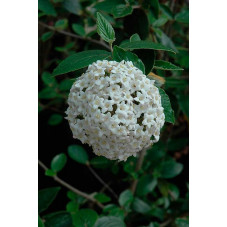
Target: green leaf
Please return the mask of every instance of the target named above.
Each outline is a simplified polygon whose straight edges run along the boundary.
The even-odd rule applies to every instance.
[[[139,35],[137,33],[133,34],[130,38],[130,42],[140,41],[141,40]]]
[[[113,49],[113,58],[114,60],[119,62],[123,60],[128,61],[132,61],[133,65],[137,67],[139,69],[144,73],[145,73],[145,68],[143,62],[134,54],[128,51],[125,51],[121,48],[115,45]]]
[[[103,193],[98,193],[93,197],[101,203],[106,203],[112,200],[111,199],[111,198]]]
[[[58,212],[49,214],[44,217],[45,219],[45,227],[72,227],[72,218],[70,213],[64,211],[60,211]]]
[[[63,3],[63,7],[69,12],[79,16],[80,14],[81,16],[81,6],[79,0],[65,0]]]
[[[97,13],[97,31],[99,35],[100,35],[102,39],[109,43],[113,43],[115,39],[115,33],[113,28],[109,22],[99,13]]]
[[[159,43],[155,43],[151,41],[144,41],[140,40],[142,41],[138,41],[123,43],[120,47],[127,50],[142,49],[146,49],[159,50],[167,51],[175,53],[175,51],[173,49],[166,47]]]
[[[106,213],[110,212],[112,209],[118,208],[119,207],[115,204],[109,204],[107,205],[103,208],[103,212]]]
[[[188,86],[188,80],[180,78],[181,77],[169,77],[165,78],[166,81],[165,85],[165,89],[171,88],[184,89]]]
[[[41,36],[41,40],[44,42],[50,39],[54,34],[54,32],[52,31],[50,31],[45,33]]]
[[[59,90],[62,91],[69,91],[71,88],[74,82],[74,80],[68,79],[64,79],[66,80],[62,80],[59,85]]]
[[[177,226],[178,227],[189,227],[189,221],[185,219],[179,218],[178,217],[175,221],[175,223]]]
[[[124,214],[125,214],[124,210],[120,209],[122,208],[116,207],[118,208],[115,208],[110,211],[108,216],[112,216],[122,219],[123,222],[124,219]]]
[[[38,227],[44,227],[44,225],[42,220],[40,216],[38,216]]]
[[[49,119],[48,122],[48,124],[53,126],[56,125],[60,124],[61,123],[63,119],[62,115],[58,114],[52,114]]]
[[[150,214],[154,217],[158,218],[162,221],[163,221],[165,213],[164,209],[163,209],[159,207],[153,207],[151,211],[150,210]]]
[[[159,1],[157,0],[144,0],[142,3],[143,8],[147,10],[148,9],[150,9],[155,18],[158,18],[159,14]]]
[[[79,204],[78,203],[74,201],[69,201],[71,202],[68,202],[66,206],[66,210],[71,213],[76,213],[77,212],[79,208]]]
[[[58,187],[51,187],[53,188],[48,188],[40,190],[39,189],[38,196],[38,211],[39,213],[47,209],[53,201],[57,195],[59,191],[62,188]]]
[[[85,30],[83,26],[79,24],[72,24],[72,27],[73,31],[81,36],[85,36],[86,32],[85,34]]]
[[[114,204],[109,204],[105,206],[103,210],[104,213],[108,213],[108,216],[112,216],[117,217],[123,220],[124,220],[124,210],[120,208]]]
[[[55,90],[51,87],[47,87],[45,88],[38,93],[38,97],[41,99],[51,99],[57,97],[58,95]]]
[[[171,159],[172,160],[169,160],[161,162],[159,166],[158,167],[158,171],[160,175],[161,178],[165,178],[166,179],[175,177],[181,173],[183,169],[183,165],[181,163],[177,163],[177,162]]]
[[[160,29],[159,28],[155,28],[154,30],[157,37],[159,41],[160,42],[165,46],[172,49],[175,52],[173,53],[178,53],[178,51],[175,45],[171,39]]]
[[[130,206],[133,201],[133,195],[131,191],[130,190],[126,190],[122,192],[119,197],[119,201],[118,201],[121,206],[126,208],[126,210],[128,210]]]
[[[126,227],[125,223],[119,218],[112,216],[105,216],[100,218],[99,218],[95,224],[95,226],[93,227]]]
[[[106,51],[100,50],[87,50],[89,51],[85,51],[77,53],[76,53],[68,57],[64,60],[57,66],[53,72],[53,76],[63,74],[87,67],[89,65],[98,60],[102,60],[108,58],[111,54],[111,53]]]
[[[173,18],[173,14],[169,7],[163,4],[160,5],[160,10],[162,11],[163,15],[165,15],[168,19],[172,20]]]
[[[151,147],[151,148],[147,150],[147,153],[146,160],[149,160],[151,162],[151,166],[153,166],[153,167],[157,165],[158,165],[161,160],[165,155],[166,151],[165,153],[165,148],[164,144],[163,144],[160,142],[156,143]]]
[[[91,159],[90,163],[93,167],[97,168],[104,169],[110,166],[111,162],[111,161],[106,158],[102,156],[98,156],[94,157],[93,159]]]
[[[66,19],[62,19],[58,20],[55,24],[55,28],[59,30],[63,30],[63,29],[67,28],[68,24],[68,20]]]
[[[98,215],[94,210],[88,209],[82,209],[78,211],[75,215],[74,217],[73,215],[73,222],[74,226],[79,227],[93,227],[98,217]]]
[[[46,177],[47,176],[51,176],[50,177],[57,175],[56,174],[53,170],[49,169],[48,168],[45,172]]]
[[[174,201],[178,199],[180,194],[178,187],[176,185],[166,182],[168,181],[163,181],[159,180],[158,186],[159,190],[164,197],[165,198],[167,198],[168,194],[170,198],[170,199]]]
[[[63,153],[61,153],[57,155],[52,159],[51,164],[51,169],[56,172],[58,172],[63,169],[63,168],[65,165],[67,161],[67,156]]]
[[[115,7],[112,9],[112,13],[114,16],[114,18],[120,18],[131,14],[133,10],[133,8],[129,5],[120,4],[120,5],[113,6]]]
[[[175,19],[177,22],[186,23],[184,24],[189,24],[189,10],[187,9],[183,9],[182,11],[175,15]]]
[[[154,27],[160,27],[167,23],[168,19],[164,16],[161,17],[153,22],[152,25]]]
[[[74,193],[75,192],[69,191],[67,193],[67,197],[71,200],[79,204],[83,204],[86,200],[84,197],[80,196],[79,195]]]
[[[140,199],[136,197],[133,202],[133,210],[139,213],[144,214],[148,213],[151,209],[151,208],[147,203]]]
[[[76,42],[70,42],[65,45],[66,46],[55,47],[55,50],[61,52],[67,52],[72,48],[74,47],[75,43]]]
[[[38,0],[38,9],[45,13],[46,15],[57,16],[57,14],[53,6],[49,0]]]
[[[173,200],[177,200],[179,198],[180,192],[177,186],[173,184],[169,184],[168,188],[168,192],[171,193],[171,199]]]
[[[173,125],[175,121],[174,112],[171,106],[171,104],[168,96],[163,89],[159,88],[158,87],[159,91],[160,95],[161,95],[161,99],[162,107],[164,108],[165,120],[166,122],[173,123]]]
[[[124,1],[122,0],[104,0],[104,1],[96,3],[94,6],[95,9],[103,11],[109,13],[111,13],[113,8],[114,7],[119,4],[124,3]]]
[[[156,60],[154,66],[155,69],[166,70],[183,70],[183,69],[169,62],[161,60]]]
[[[151,9],[155,17],[158,18],[159,14],[159,0],[152,0],[151,2],[150,0],[151,8]]]
[[[43,80],[44,84],[50,86],[50,87],[56,85],[57,83],[56,79],[53,77],[52,77],[51,73],[47,72],[43,72],[41,78],[42,76],[42,82]]]
[[[139,180],[136,190],[136,194],[139,196],[143,196],[148,194],[149,193],[153,191],[157,184],[157,179],[152,177],[151,175],[146,175],[142,176]]]
[[[73,160],[78,162],[82,164],[86,164],[88,161],[88,156],[86,151],[82,146],[76,145],[70,145],[68,148],[68,154]]]

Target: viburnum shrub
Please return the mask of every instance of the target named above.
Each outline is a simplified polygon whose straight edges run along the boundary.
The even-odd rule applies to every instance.
[[[155,85],[155,81],[146,77],[144,63],[133,53],[126,50],[131,49],[145,48],[155,50],[175,51],[162,45],[154,43],[150,41],[133,41],[136,37],[136,40],[140,39],[138,35],[131,37],[130,41],[124,43],[122,47],[114,46],[112,49],[112,44],[115,40],[115,33],[110,23],[99,13],[97,13],[97,31],[102,38],[109,43],[111,52],[101,51],[92,51],[90,55],[88,51],[78,53],[61,62],[54,72],[54,75],[62,74],[83,67],[88,66],[87,71],[78,78],[72,86],[70,92],[68,101],[69,107],[66,113],[74,138],[81,140],[81,142],[91,145],[95,154],[104,156],[112,160],[117,159],[126,161],[129,156],[135,156],[140,151],[148,147],[159,140],[160,132],[165,120],[164,108],[169,108],[165,111],[172,112],[171,121],[175,118],[169,102],[167,107],[165,102],[163,107],[159,90]],[[100,60],[94,61],[97,56]],[[103,58],[109,60],[101,60]]]
[[[186,177],[180,178],[179,184],[170,180],[182,173],[183,165],[176,161],[188,153],[188,140],[186,131],[188,120],[188,78],[182,74],[182,69],[171,62],[188,69],[187,33],[188,29],[187,24],[188,11],[186,5],[175,16],[172,11],[175,3],[167,4],[165,0],[160,4],[158,0],[131,1],[111,0],[95,1],[87,0],[83,1],[59,0],[54,1],[39,0],[39,16],[43,19],[39,23],[43,28],[51,30],[41,36],[42,42],[50,41],[54,33],[67,36],[64,46],[54,46],[54,50],[64,57],[52,54],[42,73],[42,80],[46,87],[39,92],[39,106],[41,110],[49,109],[56,112],[49,118],[48,123],[51,127],[67,121],[71,130],[70,138],[74,138],[75,144],[68,145],[68,152],[62,151],[54,156],[48,169],[40,160],[39,165],[45,170],[45,174],[68,189],[67,196],[69,200],[64,210],[47,214],[41,213],[47,209],[59,192],[60,187],[45,188],[39,191],[39,227],[106,227],[110,226],[117,227],[162,227],[166,226],[175,227],[188,226],[188,183]],[[103,186],[99,192],[86,193],[79,190],[81,182],[75,182],[77,174],[84,174],[75,172],[71,175],[66,174],[78,188],[62,180],[57,174],[65,167],[68,157],[87,168],[90,172]],[[93,168],[97,168],[101,174],[107,174],[108,182],[104,181]],[[69,37],[83,40],[82,44],[71,42]],[[89,153],[82,144],[87,144],[94,153]],[[91,184],[85,174],[83,178],[90,189]],[[57,65],[51,74],[45,69]],[[62,17],[54,23],[57,13]],[[62,143],[66,132],[61,131]],[[100,49],[92,47],[88,45],[100,45]],[[79,22],[74,24],[75,14]],[[174,36],[174,43],[168,36]],[[48,47],[41,51],[48,52]],[[166,33],[161,30],[165,26]],[[76,52],[72,49],[76,46]]]

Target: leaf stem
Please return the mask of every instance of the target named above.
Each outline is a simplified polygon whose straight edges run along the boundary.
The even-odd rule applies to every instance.
[[[105,43],[101,41],[96,40],[88,37],[84,37],[74,34],[73,33],[61,30],[55,29],[55,27],[51,26],[48,25],[44,23],[39,21],[38,23],[42,26],[49,29],[50,30],[55,31],[62,34],[73,37],[79,39],[91,42],[99,45],[104,47],[109,50],[111,50],[109,46]]]
[[[103,205],[94,198],[88,194],[77,189],[61,179],[56,175],[51,177],[57,182],[64,186],[73,192],[83,197],[88,200],[92,201],[93,202],[99,207],[102,209],[104,208],[104,205]],[[49,169],[46,167],[44,163],[42,163],[39,159],[38,163],[45,171]]]
[[[101,178],[89,164],[88,162],[87,166],[90,171],[94,176],[107,190],[118,200],[118,196],[117,195],[108,185],[108,184],[105,183]]]
[[[144,159],[147,149],[148,148],[144,148],[144,150],[143,148],[139,155],[139,159],[138,157],[136,168],[135,171],[138,172],[142,167],[142,166]],[[135,193],[138,182],[138,179],[135,179],[132,183],[130,188],[132,192],[133,195]]]
[[[113,56],[113,51],[112,42],[109,43],[110,49],[110,50]]]

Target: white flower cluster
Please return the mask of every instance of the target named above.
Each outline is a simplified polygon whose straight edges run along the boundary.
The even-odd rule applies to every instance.
[[[104,156],[109,159],[127,160],[128,156],[134,156],[144,148],[148,147],[153,143],[159,141],[160,130],[164,123],[165,117],[161,103],[161,97],[159,93],[158,88],[154,86],[154,81],[149,79],[137,68],[129,61],[124,61],[120,62],[103,60],[104,61],[98,61],[90,65],[87,70],[73,85],[70,91],[68,102],[69,106],[66,112],[69,123],[74,137],[91,146],[95,154]]]

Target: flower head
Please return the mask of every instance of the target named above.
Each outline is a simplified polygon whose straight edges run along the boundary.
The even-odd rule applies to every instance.
[[[154,85],[154,81],[150,80],[137,68],[129,61],[123,61],[119,63],[115,61],[105,61],[98,61],[90,65],[87,70],[73,85],[70,91],[68,102],[69,106],[66,112],[69,123],[74,137],[82,141],[82,143],[87,143],[92,147],[95,154],[104,156],[109,159],[125,160],[130,156],[136,156],[137,152],[148,147],[159,140],[160,130],[164,123],[165,117],[161,103],[161,97],[158,90]]]

